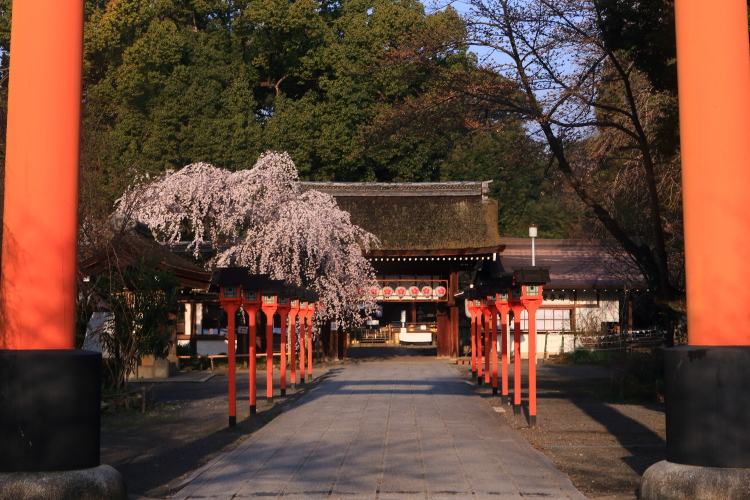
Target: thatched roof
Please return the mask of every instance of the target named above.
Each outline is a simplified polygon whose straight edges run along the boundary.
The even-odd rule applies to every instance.
[[[497,202],[487,197],[489,182],[394,183],[345,183],[303,182],[299,184],[303,190],[312,189],[325,192],[334,196],[340,208],[350,213],[352,222],[377,236],[382,246],[367,255],[459,255],[486,254],[500,251],[502,246],[497,227]]]

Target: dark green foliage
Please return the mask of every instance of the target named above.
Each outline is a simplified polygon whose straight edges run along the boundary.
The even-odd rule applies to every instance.
[[[591,364],[610,365],[613,358],[620,356],[620,351],[606,350],[592,350],[585,348],[576,348],[571,355],[571,361],[575,364]]]
[[[424,179],[423,163],[433,161],[436,153],[405,147],[409,155],[368,154],[360,131],[377,112],[382,98],[399,99],[414,93],[416,83],[370,69],[373,61],[407,34],[427,29],[432,22],[453,23],[460,30],[457,16],[427,16],[421,4],[414,1],[349,1],[332,4],[303,1],[255,0],[233,3],[217,0],[179,2],[175,0],[87,2],[85,124],[91,144],[83,161],[102,166],[104,179],[137,171],[159,172],[201,160],[231,170],[250,168],[261,152],[268,149],[289,151],[303,178],[326,180],[374,180],[381,169],[410,172],[389,177]]]
[[[614,52],[623,51],[628,59],[632,61],[638,69],[647,75],[655,89],[677,93],[676,48],[674,0],[595,0],[596,7],[600,14],[600,28],[603,41],[608,49]]]
[[[622,52],[627,59],[633,61],[635,68],[644,73],[655,90],[677,95],[677,65],[674,0],[596,0],[595,4],[599,14],[599,26],[602,40],[607,48],[613,52]],[[675,154],[679,148],[679,125],[677,100],[668,100],[663,103],[663,109],[654,126],[656,130],[654,134],[653,148],[656,153],[666,156]]]
[[[177,309],[178,287],[171,274],[157,269],[153,263],[143,259],[135,265],[121,268],[113,263],[106,272],[92,278],[88,285],[82,287],[84,300],[80,300],[77,330],[85,330],[92,307],[110,313],[108,319],[97,332],[103,350],[110,359],[108,365],[111,371],[112,379],[119,389],[125,384],[129,373],[133,372],[139,358],[144,355],[152,355],[156,357],[166,357],[173,342],[174,321],[170,318]]]
[[[476,127],[476,111],[460,100],[442,103],[441,77],[476,71],[477,61],[464,44],[465,26],[454,9],[428,14],[417,0],[346,0],[338,2],[263,0],[85,0],[83,124],[81,162],[81,219],[108,214],[113,203],[139,174],[157,174],[201,160],[229,170],[249,169],[265,149],[289,151],[303,180],[380,181],[494,180],[492,196],[500,201],[501,233],[514,236],[529,223],[538,223],[544,237],[569,236],[572,223],[559,201],[559,193],[536,148],[519,127],[502,128],[491,134],[470,134]],[[8,67],[10,0],[0,0],[0,45],[5,51],[2,67]],[[410,112],[409,103],[428,95],[428,113]],[[511,155],[495,166],[487,155]],[[0,110],[4,110],[6,84],[0,86]],[[397,65],[389,63],[392,54],[406,54]],[[492,116],[499,124],[504,117]]]
[[[539,225],[539,238],[565,238],[575,237],[576,214],[566,209],[567,201],[561,185],[561,181],[549,163],[541,145],[530,139],[518,125],[508,125],[499,132],[476,133],[457,144],[440,169],[444,180],[492,180],[490,187],[490,197],[498,201],[499,209],[498,217],[500,234],[509,237],[527,237],[529,224]]]

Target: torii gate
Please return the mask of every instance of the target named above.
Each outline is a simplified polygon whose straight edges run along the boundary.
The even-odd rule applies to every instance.
[[[676,0],[676,14],[688,307],[689,346],[702,346],[668,354],[667,370],[673,369],[678,383],[666,389],[678,392],[690,383],[690,372],[679,372],[676,360],[682,354],[692,360],[736,358],[729,387],[718,391],[706,382],[704,392],[716,402],[699,415],[717,421],[717,429],[741,431],[750,412],[750,401],[736,407],[748,378],[750,335],[750,292],[746,250],[750,245],[750,213],[745,205],[750,175],[750,55],[745,0]],[[75,321],[78,178],[81,102],[83,0],[26,0],[14,3],[11,37],[13,52],[10,68],[0,311],[3,315],[0,339],[0,355],[13,357],[51,354],[58,350],[73,350]],[[667,427],[678,432],[668,437],[667,454],[672,464],[743,468],[750,467],[750,432],[712,434],[702,431],[698,415],[667,405]],[[5,374],[0,385],[0,394],[15,402],[13,379],[18,373]],[[20,461],[6,448],[0,470],[18,470]],[[696,393],[688,391],[685,398],[667,398],[671,401],[695,401]],[[646,481],[641,491],[647,498],[650,484]],[[705,366],[712,373],[711,363],[701,362],[693,366]],[[59,459],[57,463],[70,467],[72,462]],[[33,463],[23,467],[50,467]],[[49,57],[50,48],[55,48],[55,57]],[[90,456],[81,463],[92,463]]]

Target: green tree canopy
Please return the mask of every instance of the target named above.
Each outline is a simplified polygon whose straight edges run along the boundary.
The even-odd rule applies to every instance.
[[[367,155],[360,131],[383,104],[415,93],[418,83],[372,69],[373,60],[396,47],[406,34],[434,28],[435,23],[460,37],[462,25],[454,11],[427,15],[419,1],[352,0],[331,4],[308,1],[253,0],[239,3],[216,0],[175,1],[122,0],[103,2],[88,2],[85,43],[85,123],[89,142],[85,160],[112,175],[134,168],[156,172],[203,160],[231,170],[250,168],[261,152],[268,149],[289,151],[304,178],[327,180],[392,180],[406,178],[417,180],[425,176],[423,164],[434,158],[435,152],[412,151],[402,155]],[[467,59],[466,53],[456,50],[451,56]],[[399,162],[410,164],[408,169],[398,166]]]

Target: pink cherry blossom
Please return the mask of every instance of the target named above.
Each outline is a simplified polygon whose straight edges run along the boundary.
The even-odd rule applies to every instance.
[[[188,249],[199,255],[200,245],[210,243],[215,253],[208,267],[247,266],[254,273],[269,273],[273,279],[280,279],[318,291],[324,304],[315,316],[316,324],[329,319],[344,327],[360,325],[364,316],[375,310],[374,296],[357,293],[375,286],[375,272],[362,253],[379,244],[376,237],[351,223],[349,213],[339,209],[333,196],[313,190],[300,193],[297,168],[287,153],[265,152],[251,170],[232,172],[204,163],[191,164],[178,171],[169,171],[163,177],[143,182],[129,189],[117,203],[118,213],[148,225],[158,240],[166,244],[188,241]]]

